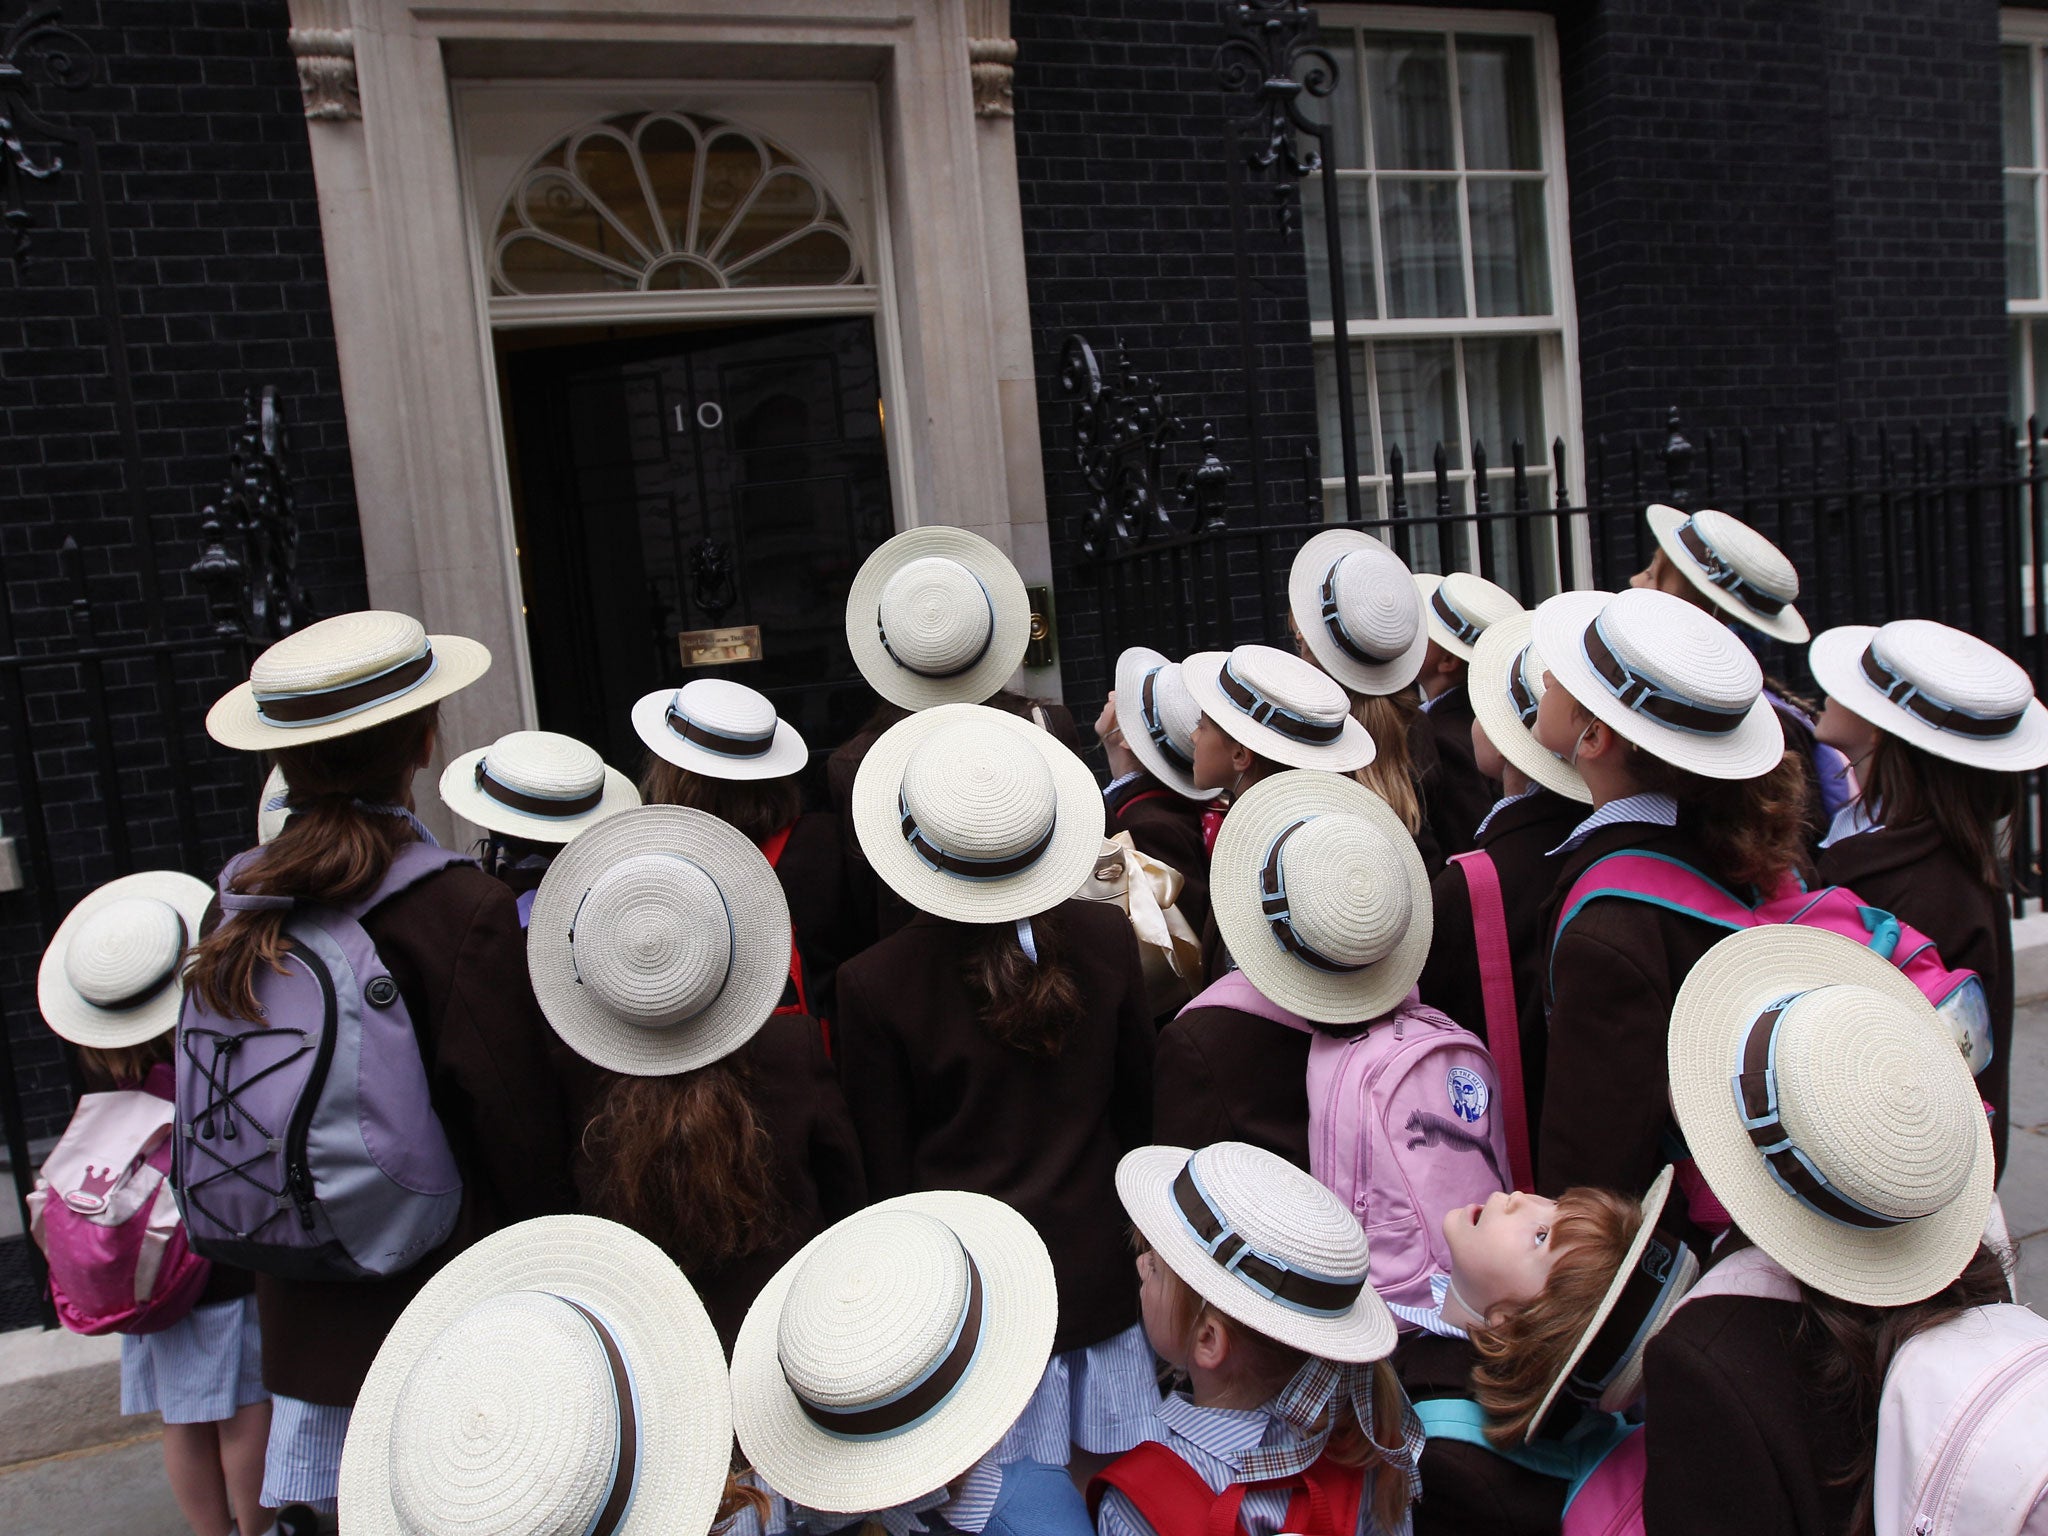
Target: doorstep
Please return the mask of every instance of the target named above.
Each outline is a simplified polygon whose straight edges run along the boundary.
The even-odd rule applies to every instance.
[[[2034,913],[2015,920],[2012,926],[2016,999],[2021,1003],[2048,996],[2048,913]]]
[[[0,1334],[0,1467],[129,1438],[158,1427],[155,1415],[126,1417],[120,1414],[120,1336],[85,1337],[61,1329],[27,1328]]]

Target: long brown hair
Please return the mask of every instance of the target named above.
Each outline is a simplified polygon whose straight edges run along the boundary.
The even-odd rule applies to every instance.
[[[1049,1058],[1059,1054],[1068,1033],[1083,1017],[1083,997],[1066,952],[1071,936],[1067,915],[1055,908],[1029,919],[1038,959],[1034,962],[1025,954],[1014,923],[976,925],[963,962],[962,978],[977,1006],[979,1020],[999,1041],[1026,1053]]]
[[[1487,1415],[1487,1437],[1503,1447],[1520,1444],[1535,1420],[1538,1410],[1604,1298],[1643,1221],[1640,1204],[1605,1190],[1578,1186],[1560,1194],[1548,1241],[1555,1254],[1547,1282],[1538,1296],[1496,1308],[1484,1325],[1471,1329],[1470,1338],[1479,1358],[1472,1371],[1473,1394]]]
[[[1902,826],[1922,820],[1932,820],[1942,841],[1971,875],[1993,891],[2006,889],[2010,858],[2010,824],[2021,808],[2021,778],[2017,775],[1944,760],[1880,729],[1862,776],[1861,798],[1873,822]]]
[[[131,1089],[140,1086],[155,1065],[174,1061],[175,1029],[168,1029],[161,1034],[141,1044],[123,1047],[105,1047],[75,1046],[83,1074],[94,1087],[112,1089]]]
[[[1374,761],[1355,771],[1353,777],[1380,795],[1401,819],[1412,837],[1420,832],[1423,822],[1423,806],[1417,790],[1410,739],[1422,710],[1412,690],[1377,696],[1353,694],[1352,714],[1369,732],[1376,746]]]
[[[738,1056],[669,1077],[618,1076],[609,1084],[582,1136],[582,1149],[596,1172],[591,1212],[628,1226],[658,1244],[687,1274],[756,1252],[781,1236],[789,1213],[775,1182],[772,1141],[752,1096],[750,1067]]]
[[[730,780],[693,772],[650,752],[642,771],[640,787],[644,804],[683,806],[698,809],[727,822],[756,844],[764,843],[778,831],[794,822],[802,812],[801,786],[795,775],[761,780]]]
[[[365,808],[370,805],[410,805],[412,778],[428,758],[438,720],[437,703],[364,730],[275,753],[289,786],[291,814],[277,837],[259,849],[238,873],[231,887],[236,893],[281,895],[330,904],[342,904],[369,894],[383,878],[397,849],[418,837],[409,819]],[[253,986],[259,965],[282,970],[284,912],[256,910],[219,923],[193,950],[185,984],[208,1008],[225,1017],[261,1023]]]
[[[1854,1460],[1829,1479],[1834,1485],[1855,1489],[1855,1513],[1847,1536],[1868,1536],[1875,1526],[1872,1496],[1878,1411],[1885,1375],[1898,1350],[1917,1335],[1948,1321],[1969,1308],[2011,1300],[2009,1276],[2002,1256],[1984,1243],[1953,1282],[1923,1301],[1900,1307],[1869,1307],[1829,1296],[1801,1283],[1803,1309],[1797,1337],[1809,1353],[1812,1376],[1822,1400],[1864,1431]]]

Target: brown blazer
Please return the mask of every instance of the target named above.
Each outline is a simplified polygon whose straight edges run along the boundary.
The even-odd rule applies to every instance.
[[[1552,950],[1539,1004],[1547,1010],[1548,1034],[1545,1089],[1535,1150],[1537,1191],[1550,1196],[1584,1183],[1640,1196],[1667,1159],[1660,1145],[1671,1120],[1666,1053],[1671,1006],[1688,971],[1726,932],[1700,919],[1625,898],[1594,899],[1576,914]],[[1576,850],[1547,861],[1559,867],[1539,917],[1539,941],[1548,949],[1565,895],[1581,873],[1605,854],[1637,850],[1665,855],[1708,871],[1708,858],[1693,839],[1674,828],[1625,822],[1596,830]],[[1525,1037],[1543,1021],[1524,1020]]]
[[[1201,830],[1205,804],[1182,796],[1145,774],[1111,792],[1107,802],[1106,837],[1129,831],[1135,848],[1182,873],[1184,884],[1176,905],[1198,934],[1204,931],[1209,911],[1208,888],[1209,856]]]
[[[1508,944],[1513,963],[1523,1078],[1532,1150],[1539,1139],[1548,1037],[1540,1008],[1544,952],[1541,919],[1560,861],[1546,858],[1591,811],[1587,806],[1540,787],[1530,796],[1497,810],[1476,845],[1491,858],[1498,871]],[[1448,864],[1432,883],[1434,926],[1430,952],[1419,983],[1423,1000],[1484,1037],[1487,1027],[1469,889],[1463,868]]]
[[[731,1060],[741,1074],[770,1144],[773,1184],[785,1216],[773,1239],[752,1253],[718,1265],[691,1267],[672,1252],[700,1295],[729,1355],[747,1310],[769,1279],[813,1237],[868,1202],[857,1137],[816,1020],[805,1015],[776,1013]],[[578,1059],[575,1094],[580,1106],[577,1124],[586,1124],[617,1076]],[[600,1171],[581,1150],[580,1137],[573,1173],[583,1208],[596,1210]]]
[[[1479,772],[1470,739],[1474,716],[1467,686],[1462,681],[1439,696],[1423,713],[1438,752],[1435,771],[1422,783],[1427,819],[1443,860],[1474,847],[1474,832],[1501,793],[1499,785]]]
[[[447,1261],[499,1226],[572,1208],[567,1117],[558,1076],[550,1067],[551,1033],[534,1000],[527,977],[525,941],[508,887],[469,864],[438,873],[370,912],[362,923],[397,983],[419,1037],[432,1102],[465,1180],[461,1205],[451,1238],[419,1265],[395,1278],[370,1282],[307,1282],[259,1274],[256,1281],[265,1386],[273,1392],[320,1404],[351,1406],[386,1333],[421,1286]]]
[[[1410,775],[1421,810],[1421,824],[1414,836],[1428,873],[1433,878],[1444,867],[1446,856],[1434,823],[1433,802],[1443,775],[1441,751],[1432,718],[1418,710],[1412,718],[1408,732]]]
[[[1874,1431],[1874,1421],[1859,1422],[1818,1392],[1816,1344],[1799,1333],[1800,1303],[1746,1297],[1708,1297],[1683,1305],[1649,1343],[1645,1356],[1647,1469],[1644,1504],[1646,1536],[1842,1536],[1854,1513],[1852,1491],[1833,1482]]]
[[[837,816],[830,812],[808,812],[793,824],[775,870],[789,905],[796,947],[802,958],[808,1010],[814,1018],[829,1020],[833,1013],[833,991],[839,964],[852,950],[841,834]],[[784,1004],[796,1002],[786,994]]]
[[[1308,1104],[1305,1079],[1311,1034],[1228,1007],[1197,1007],[1184,1012],[1168,1023],[1159,1036],[1154,1072],[1154,1132],[1160,1144],[1198,1148],[1224,1140],[1244,1141],[1270,1150],[1305,1170],[1309,1167]]]
[[[1137,1283],[1113,1177],[1121,1153],[1151,1141],[1153,1027],[1135,941],[1120,910],[1071,899],[1056,909],[1086,1013],[1051,1058],[1029,1053],[996,1040],[981,1023],[962,971],[978,929],[921,912],[903,929],[840,967],[833,1051],[859,1140],[871,1199],[920,1190],[963,1189],[1005,1200],[1033,1222],[1050,1250],[1060,1286],[1056,1351],[1096,1344],[1137,1320]]]
[[[1563,1514],[1567,1482],[1524,1468],[1482,1447],[1435,1436],[1427,1441],[1419,1463],[1424,1494],[1413,1510],[1413,1536],[1556,1536]],[[1392,1361],[1412,1401],[1471,1397],[1471,1372],[1478,1356],[1469,1341],[1422,1333],[1406,1333],[1397,1344]]]
[[[1854,891],[1864,902],[1889,911],[1933,939],[1946,965],[1975,969],[1983,982],[1992,1026],[1994,1057],[1977,1079],[1979,1091],[1995,1112],[1991,1123],[1997,1170],[2003,1174],[2007,1151],[2012,1037],[2015,1006],[2010,907],[2003,894],[1984,885],[1944,843],[1933,821],[1925,820],[1899,827],[1889,826],[1843,839],[1820,853],[1819,880]]]

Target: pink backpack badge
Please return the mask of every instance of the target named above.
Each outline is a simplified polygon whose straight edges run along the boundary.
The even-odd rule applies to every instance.
[[[191,1251],[169,1177],[174,1109],[169,1098],[147,1090],[151,1083],[169,1087],[170,1067],[158,1065],[144,1089],[84,1094],[67,1128],[45,1162],[29,1199],[32,1233],[48,1262],[53,1303],[64,1327],[79,1334],[153,1333],[184,1319],[209,1281],[210,1264]]]

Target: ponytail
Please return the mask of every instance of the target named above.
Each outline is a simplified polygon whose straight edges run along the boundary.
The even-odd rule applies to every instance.
[[[1423,825],[1423,807],[1417,791],[1410,739],[1422,712],[1411,689],[1385,695],[1353,695],[1352,716],[1364,726],[1376,745],[1374,760],[1353,774],[1358,781],[1376,793],[1395,811],[1412,837],[1419,834]]]
[[[1014,923],[978,925],[963,965],[963,981],[978,1007],[980,1021],[998,1041],[1031,1055],[1050,1058],[1060,1054],[1068,1030],[1080,1023],[1084,1011],[1080,988],[1065,955],[1069,934],[1067,918],[1056,908],[1029,919],[1037,960],[1026,955]]]
[[[345,904],[371,893],[383,879],[397,850],[418,837],[413,820],[374,807],[409,805],[412,777],[430,756],[439,706],[430,705],[362,731],[276,753],[290,790],[290,814],[279,836],[252,853],[228,888],[235,894],[280,896],[332,905]],[[285,910],[257,910],[225,915],[193,950],[185,985],[210,1010],[225,1017],[262,1024],[255,994],[258,967],[283,970]]]

